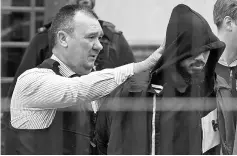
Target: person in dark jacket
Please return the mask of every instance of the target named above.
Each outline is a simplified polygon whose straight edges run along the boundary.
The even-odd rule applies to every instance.
[[[107,21],[99,20],[101,26],[103,30],[104,34],[100,41],[103,47],[99,55],[96,60],[94,70],[101,70],[107,68],[113,68],[130,63],[135,62],[135,59],[131,49],[122,32],[117,30],[113,24]],[[49,29],[51,25],[51,22],[39,29],[39,31],[31,41],[25,52],[22,60],[20,66],[19,66],[8,92],[8,97],[9,101],[10,101],[17,79],[21,74],[27,70],[35,67],[42,63],[47,58],[51,57],[52,53],[52,49],[49,45],[48,34]],[[1,124],[4,125],[5,129],[2,129],[2,135],[6,134],[8,141],[12,142],[10,138],[14,135],[9,133],[7,134],[5,133],[9,132],[9,121],[10,115],[9,110],[5,110],[5,111],[1,120]],[[87,6],[93,9],[95,5],[95,0],[70,0],[69,3],[72,4],[77,4],[80,6]],[[3,147],[5,147],[5,140],[2,140]],[[95,119],[91,119],[91,121],[95,122]],[[3,148],[2,151],[6,151]]]
[[[237,154],[237,136],[233,137],[236,133],[236,123],[237,117],[236,111],[237,107],[235,99],[233,99],[237,97],[237,84],[236,86],[237,80],[237,47],[236,43],[237,37],[237,0],[217,0],[214,6],[213,14],[214,22],[217,26],[218,34],[219,39],[225,42],[226,46],[225,50],[219,60],[216,67],[216,72],[218,76],[217,79],[217,83],[216,87],[218,95],[218,99],[219,124],[221,136],[222,148],[222,153],[225,154]],[[234,145],[235,147],[234,153],[233,153]]]
[[[165,154],[167,155],[180,154],[184,155],[189,154],[218,154],[220,141],[217,122],[216,99],[216,94],[214,88],[216,75],[215,74],[215,66],[226,45],[218,39],[213,33],[207,22],[201,15],[185,5],[181,4],[173,9],[167,28],[166,35],[165,48],[161,58],[151,72],[143,73],[147,76],[142,80],[138,80],[136,76],[131,79],[111,93],[103,103],[105,103],[100,108],[96,125],[96,141],[98,150],[100,154]]]

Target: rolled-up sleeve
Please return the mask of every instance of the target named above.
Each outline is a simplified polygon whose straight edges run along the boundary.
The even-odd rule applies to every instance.
[[[112,69],[106,69],[101,71],[95,72],[79,77],[69,78],[60,76],[55,74],[52,70],[48,69],[39,69],[35,68],[25,72],[18,78],[16,86],[12,96],[11,107],[18,108],[16,107],[35,108],[61,108],[68,107],[74,105],[91,101],[96,100],[107,95],[111,92],[128,78],[134,74],[133,69],[133,63]]]

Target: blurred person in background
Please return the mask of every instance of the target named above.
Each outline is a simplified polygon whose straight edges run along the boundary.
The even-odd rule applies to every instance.
[[[114,68],[128,63],[135,62],[135,59],[131,49],[122,32],[117,30],[113,24],[107,21],[99,20],[101,26],[104,33],[104,36],[100,39],[101,45],[102,43],[103,48],[100,52],[95,62],[95,66],[94,66],[93,70],[101,70],[107,68]],[[10,106],[10,101],[17,79],[21,74],[27,70],[35,67],[42,63],[46,59],[51,57],[52,53],[52,47],[49,46],[48,31],[51,26],[51,22],[39,29],[39,31],[31,41],[25,52],[22,60],[15,75],[14,79],[9,89],[8,94],[8,102]],[[9,126],[10,116],[9,109],[4,111],[3,116],[1,119],[1,123],[6,128],[1,130],[3,135],[6,137],[2,137],[2,154],[5,150],[5,139],[11,140],[12,134],[5,134],[8,130]],[[65,4],[76,4],[80,6],[85,6],[93,9],[95,5],[95,0],[65,0]],[[96,119],[91,119],[92,124],[93,126]],[[95,114],[93,118],[97,118]],[[96,105],[92,107],[98,107]]]
[[[146,73],[146,79],[138,81],[135,75],[131,79],[108,95],[98,111],[98,117],[96,125],[96,134],[95,138],[99,154],[140,154],[145,155],[149,154],[156,155],[162,154],[169,155],[189,155],[216,154],[220,154],[220,143],[219,132],[217,126],[217,120],[215,84],[216,77],[215,72],[215,67],[226,45],[215,36],[206,20],[199,14],[186,5],[180,4],[173,9],[167,28],[164,50],[161,57],[153,69],[148,73]]]
[[[227,154],[237,154],[237,133],[235,138],[236,128],[236,122],[237,120],[236,115],[237,104],[235,99],[233,99],[237,97],[236,81],[237,77],[237,20],[237,0],[217,0],[214,6],[213,15],[215,25],[216,24],[218,31],[218,36],[221,41],[225,42],[226,47],[216,66],[217,80],[217,93],[218,97],[219,121],[219,126],[221,137],[222,149],[222,153],[226,155]],[[234,153],[232,152],[234,148]]]

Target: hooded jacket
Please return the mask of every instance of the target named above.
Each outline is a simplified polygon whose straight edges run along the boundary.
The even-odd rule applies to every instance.
[[[96,128],[96,138],[98,149],[101,154],[192,154],[213,153],[212,148],[219,143],[215,139],[213,144],[205,144],[205,139],[210,140],[204,135],[206,131],[201,122],[203,117],[211,116],[216,107],[214,87],[215,79],[215,66],[226,45],[218,39],[213,33],[206,20],[199,14],[186,5],[180,4],[173,9],[168,25],[166,35],[166,42],[165,49],[160,59],[150,73],[142,73],[145,75],[139,75],[132,78],[112,93],[110,95],[101,107],[98,116]],[[182,75],[176,69],[179,62],[187,58],[194,57],[210,49],[210,53],[205,68],[205,78],[202,84],[193,86],[189,86],[185,93],[182,94],[176,91],[176,83],[184,83],[182,82],[172,82],[168,75],[171,71],[182,77]],[[207,124],[213,126],[214,137],[218,135],[216,128],[215,120],[214,119]],[[190,97],[198,99],[196,104]],[[199,109],[190,109],[195,106]],[[212,96],[211,100],[207,99]]]

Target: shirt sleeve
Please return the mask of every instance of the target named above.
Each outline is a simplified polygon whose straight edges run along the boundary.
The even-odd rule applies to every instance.
[[[64,77],[57,75],[49,69],[33,69],[24,73],[18,78],[17,82],[12,98],[11,103],[11,107],[18,108],[16,107],[33,108],[46,108],[51,109],[68,107],[74,105],[92,101],[96,100],[107,95],[124,82],[130,77],[134,74],[133,67],[133,63],[112,69],[107,69],[90,73],[90,74],[79,77],[70,78]]]

